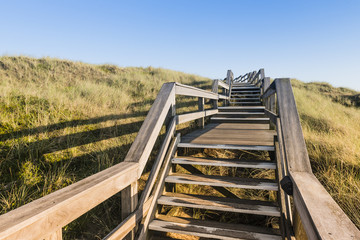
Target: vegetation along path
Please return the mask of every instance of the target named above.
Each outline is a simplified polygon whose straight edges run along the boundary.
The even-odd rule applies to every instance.
[[[99,239],[295,239],[360,239],[360,232],[316,178],[312,171],[292,89],[289,79],[275,79],[270,85],[270,78],[265,77],[264,69],[234,78],[230,69],[225,80],[214,80],[210,91],[174,82],[163,84],[145,119],[140,120],[137,138],[126,148],[127,154],[122,162],[110,164],[94,174],[84,173],[83,179],[54,192],[8,212],[0,216],[0,239],[53,239],[72,238]],[[89,128],[86,133],[72,133],[67,136],[78,140],[58,145],[56,151],[51,148],[40,148],[53,142],[63,142],[61,135],[43,139],[27,139],[30,149],[42,149],[29,154],[41,154],[48,163],[52,153],[83,145],[92,144],[93,140],[81,137],[92,133],[105,140],[111,139],[111,133],[120,136],[125,135],[112,126],[104,126],[104,131]],[[74,231],[74,224],[99,207],[112,208],[117,201],[121,219],[107,217],[113,227],[88,229],[88,235]],[[56,125],[38,126],[30,130],[16,130],[16,134],[5,132],[1,135],[6,147],[11,139],[21,139],[33,131],[38,133],[92,123],[113,120],[122,117],[111,115],[105,118],[98,117],[88,121],[80,120]],[[43,179],[33,162],[24,154],[20,159],[28,159],[17,167],[23,168],[22,179],[36,188]],[[12,182],[3,189],[16,187],[16,180]],[[189,102],[196,102],[197,109],[189,107]],[[116,209],[106,210],[105,215],[115,213]],[[2,172],[17,168],[8,168],[3,163]],[[108,66],[105,71],[119,71]],[[44,107],[51,104],[35,102]],[[131,131],[136,126],[129,122]],[[77,167],[78,173],[85,170]],[[109,136],[103,135],[108,130]],[[46,69],[52,67],[45,64]],[[10,173],[9,179],[14,179]]]

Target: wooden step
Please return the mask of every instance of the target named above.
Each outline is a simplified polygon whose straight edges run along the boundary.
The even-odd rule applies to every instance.
[[[219,112],[253,112],[264,112],[265,106],[228,106],[224,107],[218,107]]]
[[[233,167],[243,168],[270,169],[276,169],[276,164],[277,163],[268,161],[250,160],[229,159],[209,158],[199,158],[184,156],[180,156],[182,157],[177,157],[172,159],[172,163],[174,164],[193,165],[212,166]]]
[[[235,118],[257,118],[255,117],[264,118],[266,116],[264,112],[219,112],[214,116],[218,117]]]
[[[277,191],[278,189],[277,183],[273,180],[267,179],[243,178],[223,176],[205,175],[187,174],[175,173],[170,174],[165,180],[165,182],[171,183],[190,184],[212,186],[223,187],[227,187],[247,189],[267,190],[272,191]]]
[[[265,123],[263,124],[269,123],[269,118],[244,118],[226,117],[211,117],[211,122],[218,123]]]
[[[179,149],[180,148],[196,148],[215,149],[244,150],[263,151],[274,151],[274,146],[258,145],[243,145],[223,144],[206,144],[186,143],[182,143],[182,142],[178,144]]]
[[[199,195],[195,195],[175,193],[166,193],[158,199],[158,204],[170,206],[186,207],[190,208],[211,210],[218,211],[238,213],[280,217],[279,207],[272,202],[258,201],[254,200],[234,199],[230,198],[218,197]]]
[[[231,118],[217,117],[213,117],[210,119],[215,120],[233,120],[244,121],[242,120],[249,121],[249,120],[256,121],[267,121],[270,119],[268,118]]]
[[[238,93],[240,94],[236,93],[232,93],[231,96],[235,96],[238,97],[236,96],[249,97],[256,97],[260,98],[260,94],[246,94]]]
[[[245,93],[249,93],[258,94],[260,93],[260,89],[258,90],[231,90],[231,94],[236,93],[241,93],[241,94]]]
[[[217,239],[228,240],[237,240],[241,239],[256,240],[281,240],[281,237],[279,231],[274,229],[258,227],[248,225],[240,224],[223,223],[212,221],[206,221],[191,219],[174,217],[159,215],[158,218],[152,221],[149,226],[150,230],[165,232],[169,232],[194,236]]]
[[[261,98],[230,98],[230,101],[235,101],[233,100],[238,101],[258,101],[259,103],[260,99]]]
[[[232,90],[239,90],[237,91],[242,90],[259,90],[260,92],[260,88],[258,87],[248,86],[244,86],[242,87],[232,87]]]
[[[231,104],[238,104],[245,105],[243,104],[250,105],[257,105],[255,104],[261,105],[261,102],[257,101],[259,102],[243,102],[237,101],[239,102],[230,101]]]

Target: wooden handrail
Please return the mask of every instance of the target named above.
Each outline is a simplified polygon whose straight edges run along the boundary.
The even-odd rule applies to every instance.
[[[137,180],[137,172],[139,167],[137,163],[122,162],[62,189],[52,193],[0,216],[0,240],[41,239],[48,234],[54,233],[94,207],[123,189],[133,182]]]
[[[263,100],[266,101],[271,98],[276,94],[277,98],[277,107],[279,120],[277,124],[278,137],[280,145],[283,149],[283,153],[285,161],[284,168],[286,168],[283,173],[287,173],[292,179],[294,190],[293,200],[303,226],[307,235],[308,239],[360,239],[360,232],[332,198],[312,173],[311,167],[303,135],[292,89],[290,79],[275,79],[275,81],[267,88],[262,96]]]
[[[126,236],[147,213],[154,203],[154,196],[150,196],[151,191],[170,143],[171,136],[175,133],[175,127],[177,123],[194,120],[215,114],[217,110],[217,100],[222,99],[228,99],[228,96],[177,83],[165,83],[160,90],[156,99],[146,117],[124,161],[120,163],[46,196],[0,216],[0,240],[7,239],[62,239],[61,228],[65,226],[83,214],[120,191],[125,192],[137,186],[131,187],[139,179],[148,160],[161,129],[165,122],[169,112],[173,115],[172,120],[168,126],[167,134],[158,155],[139,203],[135,209],[124,209],[132,213],[107,237],[111,239],[115,236]],[[200,99],[208,98],[216,102],[215,109],[206,110],[177,116],[174,111],[175,94],[196,97]],[[224,83],[219,84],[225,88],[230,87]],[[124,197],[130,195],[126,193]]]
[[[137,162],[139,165],[139,170],[137,174],[138,178],[140,178],[147,161],[150,155],[154,145],[163,125],[168,113],[171,106],[175,104],[175,93],[176,83],[165,83],[160,90],[158,95],[150,110],[147,115],[136,137],[125,158],[124,162]]]

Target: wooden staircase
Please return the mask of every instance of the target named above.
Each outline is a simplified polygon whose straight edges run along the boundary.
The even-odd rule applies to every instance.
[[[299,239],[351,240],[360,239],[360,232],[318,181],[312,172],[292,89],[290,79],[275,79],[270,85],[270,77],[265,77],[264,68],[235,78],[229,69],[225,80],[214,80],[210,91],[174,82],[163,84],[135,139],[123,161],[95,174],[0,216],[0,240],[27,239],[62,240],[63,227],[118,193],[121,198],[121,220],[102,240],[189,239],[285,239],[290,240]],[[176,114],[177,96],[197,98],[197,111]],[[187,134],[181,136],[182,124],[193,122],[184,128]],[[145,178],[146,183],[139,195],[139,184]],[[200,129],[189,128],[198,125]]]
[[[188,235],[202,238],[219,239],[281,239],[281,229],[271,227],[269,222],[280,222],[280,210],[277,198],[271,202],[269,192],[277,192],[279,188],[278,181],[274,178],[276,169],[276,161],[274,157],[274,141],[275,131],[270,129],[270,122],[260,101],[260,88],[250,84],[234,84],[231,89],[230,106],[219,107],[219,112],[211,117],[211,122],[202,129],[193,132],[182,137],[178,146],[178,153],[183,153],[179,156],[174,156],[171,161],[172,167],[168,175],[165,179],[166,186],[162,195],[157,199],[158,212],[150,223],[149,228],[155,239],[165,236],[158,233],[176,233],[179,239],[186,239]],[[248,152],[252,154],[252,158],[217,158],[186,156],[184,153],[196,150],[219,149],[226,151]],[[171,216],[171,208],[179,208],[188,213],[186,217],[180,216]],[[190,193],[175,185],[186,186],[191,189],[202,189],[199,194]],[[245,196],[260,193],[268,199],[255,200]],[[251,177],[254,170],[258,175],[271,176],[266,178]],[[200,218],[195,216],[199,211],[210,216]],[[220,168],[228,168],[227,174],[218,174]],[[228,219],[230,215],[233,220],[225,222],[221,219]],[[214,191],[205,190],[204,186],[209,187]],[[267,156],[265,160],[257,156]],[[204,172],[207,167],[210,171]],[[248,190],[252,194],[247,194]]]

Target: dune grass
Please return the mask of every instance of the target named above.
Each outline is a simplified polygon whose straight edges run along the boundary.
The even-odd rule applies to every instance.
[[[26,57],[0,57],[0,215],[109,167],[123,160],[135,137],[162,84],[174,81],[210,90],[211,80],[202,77],[158,68],[125,68],[109,65],[94,65],[49,58],[37,59]],[[344,88],[335,88],[325,83],[303,83],[297,80],[292,80],[293,87],[305,138],[314,173],[332,196],[360,229],[360,168],[360,113],[358,97],[360,93]],[[116,195],[64,228],[64,239],[100,239],[120,222],[120,195]],[[196,110],[197,98],[177,97],[177,113]],[[224,175],[240,174],[231,170],[205,168],[200,171]],[[220,157],[234,153],[211,151],[202,153],[202,156]],[[178,187],[180,192],[200,193],[208,189]],[[273,177],[273,173],[248,172],[254,177]],[[275,194],[261,195],[256,195],[260,200],[274,200]],[[203,212],[198,212],[194,215],[201,219]],[[140,185],[141,187],[148,174],[145,174]],[[249,197],[254,199],[255,195],[250,193]]]
[[[356,96],[360,93],[344,88],[335,88],[326,83],[303,83],[297,80],[292,80],[292,84],[304,135],[313,171],[316,176],[335,200],[356,225],[360,230],[360,132],[360,108],[358,107],[360,102],[356,102]]]
[[[36,59],[25,57],[0,57],[0,215],[109,167],[123,160],[135,137],[162,84],[166,82],[178,82],[207,89],[211,88],[211,81],[206,78],[158,68],[122,68],[110,65],[93,65],[50,58]],[[120,222],[119,196],[117,195],[64,228],[64,238],[100,238]],[[196,110],[197,101],[179,98],[178,112]]]

